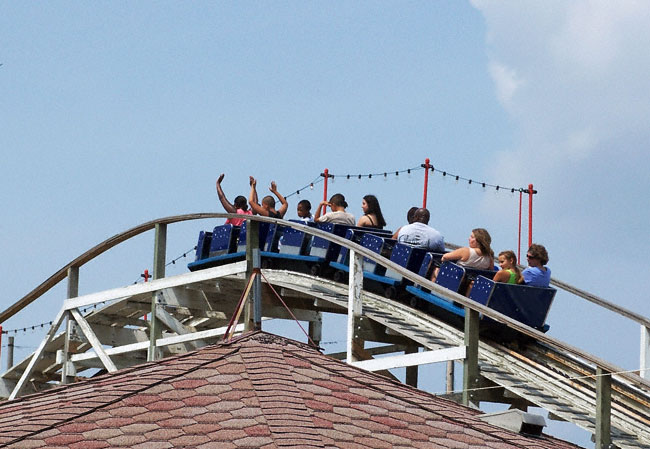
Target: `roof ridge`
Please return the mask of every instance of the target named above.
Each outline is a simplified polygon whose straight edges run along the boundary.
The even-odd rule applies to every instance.
[[[303,444],[309,443],[309,447],[324,448],[326,445],[313,420],[309,410],[302,399],[302,393],[295,383],[295,372],[292,365],[286,361],[287,353],[283,348],[274,353],[259,353],[264,349],[257,346],[243,346],[240,355],[246,367],[246,371],[252,384],[257,386],[254,390],[261,409],[264,410],[264,414],[272,439],[280,446],[292,445],[296,438],[295,429],[287,426],[287,416],[290,415],[294,421],[300,423],[301,437]],[[250,340],[263,344],[272,344],[285,347],[293,345],[291,341],[269,334],[263,333]]]

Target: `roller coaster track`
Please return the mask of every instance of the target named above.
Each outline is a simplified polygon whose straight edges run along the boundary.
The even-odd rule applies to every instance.
[[[247,266],[245,261],[115,289],[67,299],[48,335],[35,354],[11,367],[0,379],[0,396],[41,390],[63,382],[62,367],[68,360],[78,372],[91,368],[112,370],[144,362],[149,341],[147,324],[141,317],[151,310],[152,295],[160,299],[163,310],[159,317],[165,326],[165,332],[157,344],[165,354],[182,352],[216,341],[220,336],[246,283]],[[477,311],[529,337],[531,342],[520,347],[508,347],[481,336],[478,346],[479,381],[469,394],[473,402],[487,401],[509,403],[516,407],[538,406],[548,411],[550,416],[570,422],[592,433],[597,434],[599,397],[598,374],[605,373],[611,380],[610,440],[619,448],[650,448],[650,383],[635,373],[624,372],[612,364],[528,327],[462,296],[433,284],[354,243],[316,229],[307,229],[309,233],[329,239],[390,268],[439,295]],[[363,325],[358,325],[364,340],[399,345],[395,351],[404,346],[418,346],[428,351],[465,346],[465,332],[440,319],[404,304],[364,290],[361,292]],[[298,319],[319,324],[323,312],[344,314],[348,311],[349,286],[328,279],[294,271],[263,269],[264,280],[280,292]],[[225,214],[190,214],[151,221],[110,238],[73,260],[27,295],[0,314],[0,322],[17,313],[67,276],[71,268],[80,266],[112,247],[154,227],[182,221],[230,216]],[[554,285],[649,328],[648,319],[554,279]],[[71,332],[57,333],[64,317],[83,306],[104,302],[106,305],[74,321]],[[269,288],[264,287],[262,293],[262,314],[269,318],[288,318],[288,313],[275,303]],[[255,221],[277,222],[267,217],[253,217]],[[67,348],[69,358],[61,361],[62,348]],[[280,221],[284,225],[294,227],[302,225]]]

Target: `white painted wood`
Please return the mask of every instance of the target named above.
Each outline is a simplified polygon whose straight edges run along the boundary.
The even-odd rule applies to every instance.
[[[9,400],[15,399],[20,393],[31,375],[36,364],[42,355],[46,345],[51,341],[62,322],[66,311],[62,309],[59,311],[45,337],[39,345],[33,356],[31,358],[29,363],[25,369],[18,382],[9,396]]]
[[[163,295],[162,300],[164,305],[171,306],[176,308],[183,307],[193,311],[196,310],[208,310],[212,311],[213,309],[204,292],[200,290],[186,288],[183,286],[181,287],[167,288],[162,291]]]
[[[158,319],[169,329],[177,334],[181,335],[190,333],[195,331],[195,329],[190,329],[186,328],[183,324],[165,310],[159,307],[156,311]]]
[[[348,302],[347,341],[346,345],[347,351],[347,362],[350,363],[355,360],[353,353],[353,342],[355,338],[355,322],[357,317],[361,316],[362,312],[362,302],[361,295],[363,280],[362,262],[363,258],[355,250],[350,250],[349,255],[350,262],[349,267]]]
[[[641,327],[640,352],[640,375],[642,378],[650,380],[650,328],[643,325]]]
[[[352,365],[368,371],[376,371],[404,367],[428,364],[452,360],[459,360],[465,358],[466,350],[465,346],[458,347],[400,355],[377,358],[363,361],[353,362]]]
[[[157,347],[161,347],[179,344],[224,335],[227,327],[218,328],[170,337],[165,337],[157,340]],[[145,341],[113,348],[106,349],[105,353],[110,356],[121,354],[125,354],[130,352],[147,350],[149,346],[149,342]],[[90,351],[83,354],[75,354],[71,355],[70,360],[74,362],[79,362],[97,358],[98,356],[95,352]],[[241,332],[245,329],[243,324],[238,324],[235,329],[235,332]]]
[[[94,333],[92,329],[88,323],[77,309],[71,309],[70,311],[74,319],[100,359],[108,372],[113,372],[117,371],[117,368],[106,353],[101,343]]]
[[[147,282],[90,294],[66,300],[63,307],[68,310],[117,299],[125,298],[136,295],[155,292],[155,291],[215,279],[226,276],[246,272],[246,262],[242,261],[236,263],[183,274],[164,278]]]
[[[156,311],[159,321],[169,329],[179,335],[190,334],[196,332],[196,328],[186,326],[165,310],[159,306]],[[196,340],[191,343],[193,349],[207,345],[207,343],[203,340]],[[161,339],[159,337],[158,341]]]

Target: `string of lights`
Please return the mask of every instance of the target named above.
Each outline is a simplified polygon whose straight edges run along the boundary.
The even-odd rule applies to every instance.
[[[323,178],[319,175],[313,180],[309,183],[303,187],[285,196],[285,198],[289,198],[293,196],[294,195],[300,195],[300,192],[309,188],[309,189],[313,189],[315,185],[321,182],[323,182]]]
[[[489,183],[485,181],[481,181],[457,174],[452,173],[446,170],[436,169],[433,165],[429,164],[429,171],[434,174],[439,174],[443,177],[448,177],[457,181],[465,181],[470,185],[475,185],[484,188],[493,188],[497,191],[523,192],[528,194],[528,187],[523,187],[519,188],[496,184]],[[328,173],[327,177],[331,179],[342,178],[348,180],[355,179],[360,180],[365,178],[370,179],[380,177],[386,179],[393,176],[397,177],[405,173],[410,174],[413,172],[426,169],[426,165],[422,164],[419,166],[415,166],[410,168],[398,170],[388,170],[381,172],[362,174],[338,174]],[[319,176],[324,179],[325,175],[324,173]],[[535,190],[533,193],[537,193]]]
[[[16,334],[20,332],[26,333],[28,331],[32,331],[37,330],[46,326],[50,326],[54,323],[51,321],[45,322],[20,328],[2,330],[2,334],[7,334],[11,333]],[[186,251],[182,254],[166,263],[165,267],[176,264],[175,263],[179,260],[186,257],[190,253],[196,250],[196,245]],[[84,308],[81,311],[84,313],[91,309],[96,309],[97,305],[96,303],[95,305]],[[140,275],[142,276],[132,283],[136,284],[141,281],[141,279],[145,275]],[[105,302],[100,303],[105,305]]]
[[[356,179],[360,180],[364,178],[372,179],[374,175],[375,178],[380,177],[388,178],[388,176],[394,176],[399,177],[399,175],[405,173],[410,174],[414,171],[423,170],[425,166],[417,166],[409,168],[400,170],[393,170],[381,172],[364,174],[350,174],[340,175],[336,174],[328,173],[328,177],[332,179],[341,178],[348,180],[351,179]],[[319,176],[323,177],[326,175],[322,174]]]

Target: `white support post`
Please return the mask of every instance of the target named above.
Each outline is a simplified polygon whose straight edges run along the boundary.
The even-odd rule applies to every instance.
[[[349,261],[350,259],[349,270],[349,283],[348,306],[347,346],[347,363],[351,363],[357,360],[353,353],[353,349],[355,337],[355,326],[356,320],[362,313],[362,305],[361,294],[363,282],[363,277],[362,264],[363,258],[354,251],[350,249]]]
[[[83,317],[77,309],[72,309],[70,312],[88,341],[89,342],[107,370],[107,371],[111,373],[118,370],[104,349],[101,343],[94,333],[88,322]]]
[[[640,353],[640,377],[650,380],[650,329],[644,325],[641,325]]]
[[[64,314],[64,309],[61,309],[55,318],[46,336],[42,341],[32,357],[11,394],[10,394],[8,399],[11,400],[15,399],[20,393],[31,375],[37,362],[42,356],[46,345],[51,341],[63,320]]]
[[[69,383],[73,380],[75,373],[74,366],[69,360],[70,339],[72,331],[73,324],[70,317],[70,312],[66,310],[65,315],[65,326],[64,347],[61,353],[61,384],[65,384]]]

